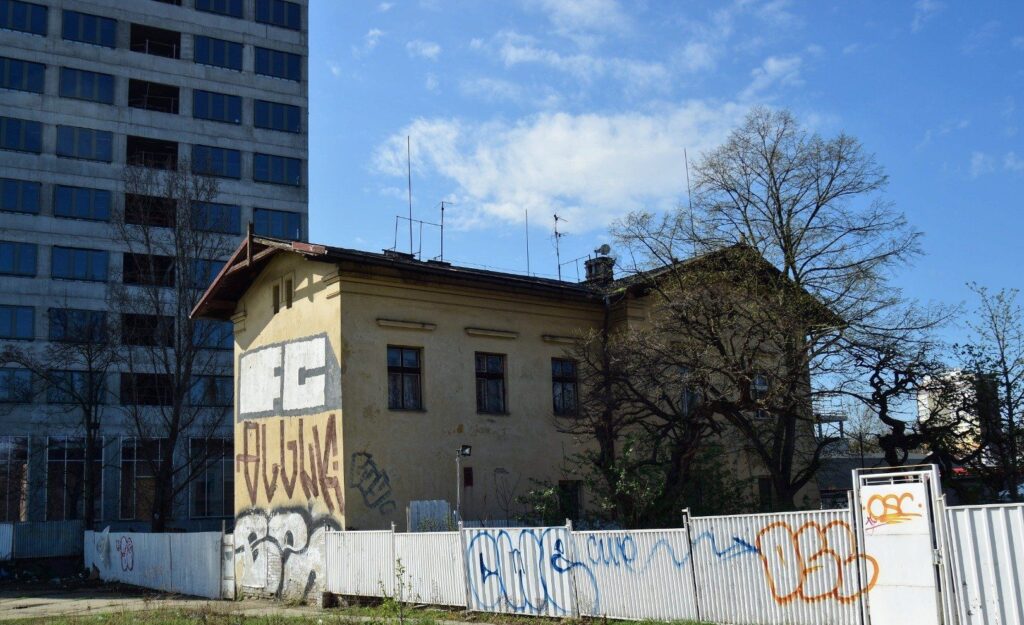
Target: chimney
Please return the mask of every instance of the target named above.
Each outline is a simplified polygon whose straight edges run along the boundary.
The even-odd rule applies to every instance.
[[[586,282],[592,284],[600,286],[605,286],[611,283],[614,278],[613,272],[614,258],[608,256],[600,255],[585,261],[586,275]]]

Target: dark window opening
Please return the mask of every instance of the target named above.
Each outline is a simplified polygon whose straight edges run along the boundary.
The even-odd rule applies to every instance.
[[[577,414],[578,386],[576,363],[572,360],[560,358],[552,358],[552,382],[553,408],[556,415],[572,416]]]
[[[27,520],[28,493],[28,437],[0,436],[0,522],[15,522]],[[1,371],[15,371],[9,369]]]
[[[107,251],[78,248],[73,248],[54,246],[51,250],[51,277],[57,279],[92,281],[107,281],[109,255]]]
[[[505,373],[506,356],[502,354],[493,354],[476,352],[475,356],[477,409],[478,413],[501,414],[506,413]]]
[[[774,510],[774,505],[772,481],[770,477],[762,477],[757,478],[759,504],[761,512],[770,512]]]
[[[240,43],[196,35],[194,39],[194,62],[209,65],[228,68],[238,71],[242,71],[242,61],[243,47]]]
[[[388,408],[396,410],[421,410],[423,407],[421,391],[421,348],[388,346],[387,351],[388,383]]]
[[[223,94],[200,90],[193,90],[193,117],[197,118],[234,124],[241,124],[242,106],[241,97],[233,95]]]
[[[256,21],[295,30],[299,30],[301,26],[301,8],[299,4],[285,0],[256,0]]]
[[[47,7],[33,3],[23,2],[19,0],[0,0],[0,28],[30,33],[43,36],[47,36]]]
[[[474,485],[473,467],[463,467],[463,487],[466,488],[473,487]]]
[[[152,517],[155,501],[155,480],[161,464],[163,446],[167,444],[167,439],[152,439],[124,438],[121,444],[120,505],[120,518],[126,520],[148,520]]]
[[[190,442],[191,479],[190,488],[190,518],[230,517],[234,515],[233,495],[234,491],[234,459],[232,439],[200,439],[192,438]]]
[[[241,152],[237,150],[200,145],[194,145],[192,151],[192,171],[199,174],[237,179],[241,179]]]
[[[44,89],[45,65],[24,60],[0,57],[0,88],[39,93],[43,93]]]
[[[300,121],[301,109],[297,106],[260,100],[254,100],[254,118],[253,122],[255,127],[294,133],[299,133],[301,129]]]
[[[60,67],[59,92],[61,97],[71,98],[110,104],[114,103],[115,80],[113,75],[71,68]]]
[[[239,18],[243,17],[242,0],[196,0],[195,5],[196,10],[226,15]]]
[[[254,233],[261,236],[267,236],[285,239],[292,239],[297,240],[301,238],[301,214],[293,212],[256,208],[254,212]]]
[[[170,391],[171,385],[170,375],[165,374],[131,373],[121,373],[121,405],[171,405]]]
[[[128,105],[131,107],[173,114],[179,114],[179,87],[140,80],[130,79],[129,86]]]
[[[40,209],[41,189],[41,183],[32,181],[3,178],[0,182],[0,211],[4,211],[34,214],[38,214]]]
[[[133,136],[127,136],[127,144],[126,159],[128,164],[137,166],[176,170],[178,161],[178,146],[177,142]]]
[[[92,44],[110,48],[116,48],[116,20],[99,16],[72,11],[63,10],[62,37],[67,40]]]
[[[111,194],[108,190],[56,185],[54,189],[54,202],[53,211],[55,217],[82,219],[97,221],[109,221],[111,206]]]
[[[174,227],[176,223],[176,201],[172,198],[167,198],[134,194],[125,194],[125,202],[124,221],[128,224],[156,227]]]
[[[50,341],[73,343],[104,343],[107,339],[108,333],[106,311],[79,309],[62,309],[52,308],[48,310],[49,318],[49,337]]]
[[[58,156],[73,158],[111,162],[113,153],[113,132],[87,128],[64,126],[57,126],[57,142],[56,151]]]
[[[260,47],[256,47],[255,70],[257,74],[295,81],[301,81],[301,73],[302,57],[297,54]]]
[[[42,122],[6,117],[0,117],[0,149],[38,153],[42,152]],[[58,140],[58,154],[59,152],[60,144]]]
[[[575,521],[580,519],[582,514],[582,483],[578,480],[560,480],[558,484],[559,507],[562,516]]]
[[[30,340],[34,339],[34,307],[28,306],[0,305],[0,339],[13,339]]]
[[[92,504],[94,519],[101,520],[101,486],[100,482],[102,470],[102,437],[94,439],[89,461],[90,471],[93,478],[93,501],[86,502],[84,488],[86,466],[84,438],[79,437],[58,436],[48,437],[47,448],[46,519],[52,521],[83,519],[85,503]]]
[[[193,202],[193,228],[200,231],[230,234],[238,234],[240,230],[240,206],[210,202]]]
[[[174,59],[180,58],[181,40],[181,34],[175,31],[136,24],[131,24],[130,35],[130,50],[137,52]]]
[[[175,283],[175,274],[174,259],[170,257],[154,255],[125,253],[123,259],[123,283],[144,286],[173,287]]]
[[[124,313],[121,316],[122,344],[136,346],[167,347],[173,346],[173,340],[174,318],[170,316]]]

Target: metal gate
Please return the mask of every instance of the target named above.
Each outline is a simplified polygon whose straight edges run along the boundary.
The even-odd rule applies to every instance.
[[[872,560],[860,562],[861,579],[875,580],[872,591],[865,596],[865,622],[870,625],[941,625],[948,622],[942,591],[946,574],[941,562],[944,541],[941,489],[938,472],[933,464],[919,467],[887,468],[882,470],[858,469],[854,480],[856,525],[859,541],[864,551],[872,555]]]

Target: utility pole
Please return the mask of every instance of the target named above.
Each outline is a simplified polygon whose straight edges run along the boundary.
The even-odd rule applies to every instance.
[[[554,214],[554,234],[556,250],[556,261],[558,264],[558,280],[562,281],[560,254],[560,238],[564,235],[558,231],[558,225],[559,221],[567,221],[556,214]]]

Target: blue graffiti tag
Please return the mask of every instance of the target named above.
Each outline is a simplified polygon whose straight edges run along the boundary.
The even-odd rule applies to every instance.
[[[641,558],[634,538],[629,533],[621,535],[612,535],[602,536],[595,534],[588,535],[586,541],[586,555],[589,562],[594,568],[607,567],[617,568],[621,567],[630,572],[641,573],[645,572],[662,551],[674,568],[681,569],[691,560],[692,550],[682,555],[667,539],[661,538],[653,544],[645,557]],[[713,533],[705,531],[692,540],[694,548],[702,542],[708,542],[714,555],[720,560],[728,560],[746,555],[758,554],[757,548],[742,538],[733,536],[728,547],[720,549]]]
[[[593,585],[596,597],[596,580],[585,563],[573,560],[566,555],[565,545],[569,535],[565,528],[548,528],[543,530],[524,529],[520,530],[476,530],[467,546],[466,559],[467,565],[479,571],[479,580],[470,584],[475,606],[480,609],[494,610],[505,604],[510,611],[535,614],[550,612],[560,615],[571,614],[570,595],[556,592],[558,577],[576,571],[585,573]]]

